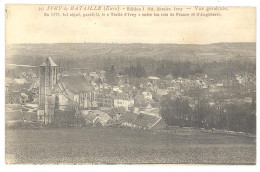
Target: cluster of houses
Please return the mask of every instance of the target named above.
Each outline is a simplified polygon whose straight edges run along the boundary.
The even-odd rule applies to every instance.
[[[160,107],[160,102],[164,96],[169,95],[172,97],[182,96],[187,98],[191,108],[195,108],[196,101],[199,94],[204,93],[212,106],[217,105],[217,100],[213,97],[222,95],[224,97],[223,101],[227,103],[252,103],[252,97],[250,93],[255,92],[255,78],[252,76],[244,76],[237,74],[235,79],[232,83],[213,79],[204,74],[193,75],[187,78],[175,77],[168,75],[163,78],[159,78],[155,76],[150,76],[142,78],[137,81],[129,81],[127,76],[116,75],[116,84],[111,85],[106,82],[105,71],[99,69],[93,72],[76,74],[62,73],[57,73],[57,64],[49,57],[39,66],[39,77],[30,70],[28,73],[23,73],[16,79],[6,79],[6,103],[7,107],[16,104],[20,104],[21,112],[33,113],[31,118],[36,122],[47,124],[53,123],[71,125],[82,124],[86,125],[119,126],[147,129],[162,129],[167,126],[165,122],[162,118],[159,111]],[[249,95],[237,97],[237,92],[241,92],[243,89],[243,95]],[[233,92],[227,90],[231,84]]]
[[[36,101],[38,97],[37,98],[39,87],[39,81],[37,75],[35,75],[30,69],[28,73],[24,72],[20,75],[20,78],[14,78],[16,79],[8,78],[7,76],[5,83],[5,98],[6,104],[24,104],[29,102],[32,103],[38,103]]]

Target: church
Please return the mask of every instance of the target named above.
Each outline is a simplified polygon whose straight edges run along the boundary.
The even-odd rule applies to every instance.
[[[91,109],[97,106],[97,102],[95,90],[92,84],[82,75],[65,76],[58,79],[57,66],[50,56],[40,65],[39,74],[40,79],[39,98],[39,107],[37,115],[38,122],[45,124],[55,124],[62,119],[67,119],[60,116],[64,115],[67,117],[69,115],[74,118],[75,113],[81,110],[86,109]]]

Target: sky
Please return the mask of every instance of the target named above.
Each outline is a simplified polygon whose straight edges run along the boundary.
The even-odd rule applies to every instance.
[[[39,11],[39,7],[47,8],[47,5],[6,5],[6,44],[33,43],[116,43],[163,43],[186,44],[207,44],[221,42],[256,42],[256,9],[253,7],[231,7],[226,11],[222,11],[220,17],[134,17],[50,17],[44,16],[42,11]],[[195,13],[194,7],[192,9]],[[81,12],[82,14],[87,12]]]

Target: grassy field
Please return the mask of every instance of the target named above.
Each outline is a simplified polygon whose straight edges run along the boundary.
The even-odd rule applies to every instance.
[[[133,130],[125,128],[70,128],[48,129],[22,129],[24,130],[10,129],[6,129],[6,163],[11,164],[102,164],[127,164],[165,163],[196,164],[255,164],[256,160],[256,149],[255,138],[250,138],[242,136],[232,136],[215,134],[201,133],[199,132],[193,135],[181,135],[169,133],[139,130]]]

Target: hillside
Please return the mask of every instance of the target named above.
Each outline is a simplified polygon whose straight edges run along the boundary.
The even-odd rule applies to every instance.
[[[6,63],[12,63],[22,65],[29,65],[38,66],[47,56],[51,56],[56,63],[62,67],[79,68],[89,68],[87,69],[100,68],[113,64],[117,66],[123,66],[136,63],[133,59],[138,58],[146,59],[145,65],[149,65],[149,59],[157,59],[155,60],[166,59],[176,61],[185,61],[187,60],[192,62],[203,61],[221,61],[230,59],[247,60],[255,60],[256,54],[256,43],[220,43],[201,45],[170,44],[110,44],[88,43],[57,43],[55,44],[18,44],[6,45]]]

